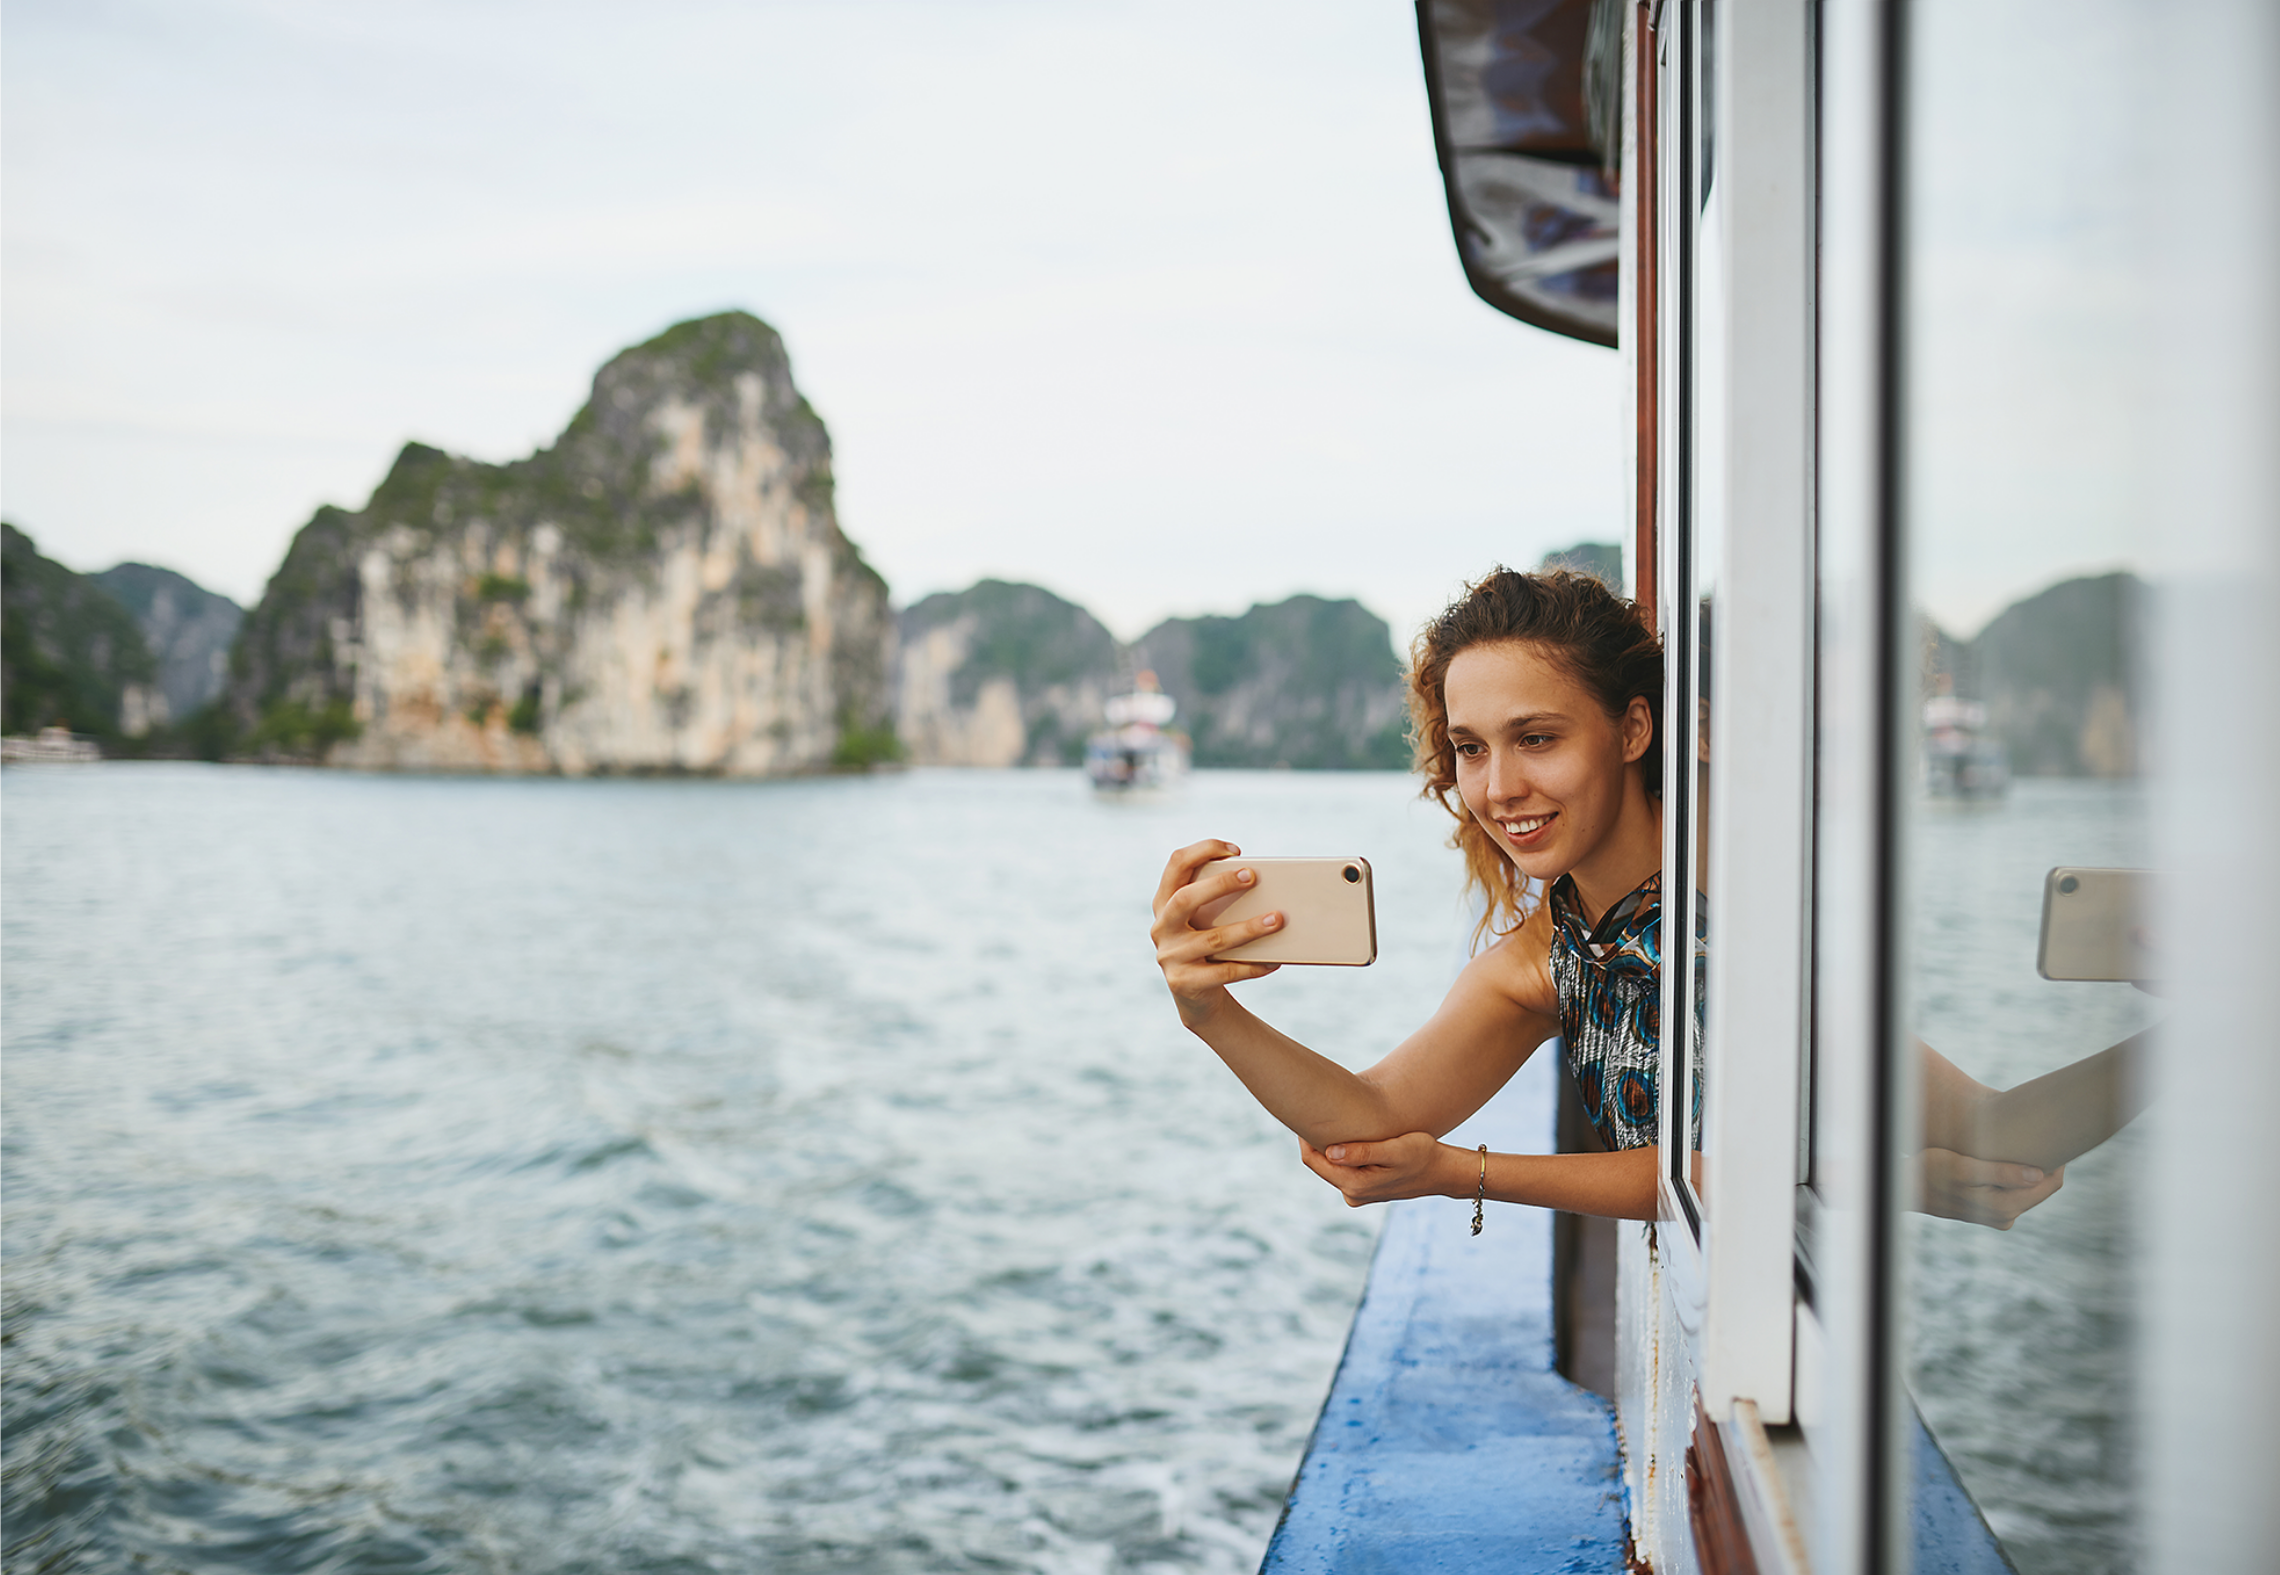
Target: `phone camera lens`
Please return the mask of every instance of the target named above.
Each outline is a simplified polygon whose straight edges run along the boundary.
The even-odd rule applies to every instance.
[[[1358,867],[1348,864],[1342,871],[1344,879],[1349,883],[1358,883],[1361,879],[1361,873]]]
[[[2078,889],[2080,883],[2077,877],[2070,875],[2062,878],[2058,884],[2059,891],[2063,894],[2071,894]]]

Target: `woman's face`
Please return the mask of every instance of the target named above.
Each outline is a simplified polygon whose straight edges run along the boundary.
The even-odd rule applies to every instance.
[[[1630,763],[1642,757],[1651,740],[1651,714],[1644,698],[1634,699],[1624,718],[1610,719],[1592,694],[1535,646],[1517,641],[1471,646],[1451,660],[1443,690],[1459,791],[1469,812],[1524,875],[1547,881],[1577,869],[1608,841],[1625,809]]]

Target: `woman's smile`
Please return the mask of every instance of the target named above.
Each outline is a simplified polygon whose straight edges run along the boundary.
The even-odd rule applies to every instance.
[[[1520,817],[1498,818],[1496,822],[1509,844],[1516,849],[1531,850],[1541,846],[1551,825],[1558,818],[1557,811]]]

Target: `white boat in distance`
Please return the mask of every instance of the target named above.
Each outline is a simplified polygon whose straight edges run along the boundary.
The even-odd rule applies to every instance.
[[[2010,784],[2008,753],[1990,730],[1988,708],[1984,703],[1943,693],[1926,699],[1922,706],[1921,784],[1925,793],[1932,798],[1980,799],[2002,797]]]
[[[92,740],[79,737],[62,726],[48,726],[32,737],[10,735],[0,742],[0,760],[12,763],[84,764],[100,762],[103,758],[101,748]]]
[[[1176,702],[1162,691],[1153,671],[1143,670],[1136,674],[1132,692],[1108,698],[1104,706],[1106,726],[1088,740],[1086,770],[1095,790],[1112,793],[1168,788],[1185,776],[1190,766],[1189,742],[1184,733],[1167,726],[1176,711]]]

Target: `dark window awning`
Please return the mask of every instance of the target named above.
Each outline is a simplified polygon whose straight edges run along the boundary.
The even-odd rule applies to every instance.
[[[1611,347],[1617,343],[1619,203],[1613,167],[1619,163],[1622,3],[1609,0],[1417,0],[1418,21],[1437,149],[1457,246],[1467,280],[1484,300],[1515,318],[1552,331]]]

